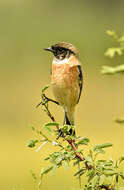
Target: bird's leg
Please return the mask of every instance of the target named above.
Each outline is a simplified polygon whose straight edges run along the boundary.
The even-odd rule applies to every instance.
[[[57,138],[56,137],[57,141],[63,134],[62,130],[60,129],[56,131],[59,133],[59,134]],[[66,117],[64,117],[63,126],[66,124]]]
[[[63,122],[63,126],[66,125],[71,126],[70,122],[69,121],[67,116],[67,112],[65,111],[64,121]],[[62,129],[60,129],[58,130],[59,136],[58,134],[57,140],[61,137],[63,136],[63,132]],[[67,133],[69,134],[67,135],[73,135],[73,129],[71,127],[70,129]]]

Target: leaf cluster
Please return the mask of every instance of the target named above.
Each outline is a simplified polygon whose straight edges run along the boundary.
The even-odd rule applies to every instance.
[[[116,47],[108,48],[105,53],[105,56],[107,56],[111,58],[115,57],[116,53],[118,55],[122,55],[124,52],[124,34],[120,36],[113,30],[109,30],[106,32],[108,36],[109,36],[115,41],[117,45]],[[114,66],[103,66],[101,72],[103,74],[107,74],[112,75],[120,73],[120,74],[124,74],[124,64],[122,64],[120,65],[112,67]],[[123,117],[115,119],[115,122],[121,125],[124,125],[124,118]]]
[[[49,173],[54,174],[58,168],[62,167],[67,170],[70,167],[76,167],[76,170],[77,170],[74,175],[77,179],[80,177],[87,179],[85,184],[83,186],[84,190],[95,190],[102,189],[103,186],[107,189],[117,189],[119,180],[120,178],[124,179],[124,174],[120,169],[120,165],[124,160],[124,156],[123,156],[116,161],[114,161],[111,159],[108,160],[104,159],[100,159],[99,156],[101,154],[105,154],[105,149],[111,147],[112,145],[111,143],[107,143],[96,145],[91,148],[90,147],[89,142],[91,141],[87,138],[82,137],[78,138],[75,138],[75,142],[77,147],[78,147],[77,151],[84,155],[85,160],[83,161],[76,157],[75,152],[72,147],[67,143],[64,139],[60,146],[60,140],[55,139],[55,141],[50,140],[49,138],[49,143],[50,143],[52,147],[56,145],[59,149],[59,151],[54,151],[44,158],[45,162],[49,162],[48,166],[45,168],[43,167],[40,172],[40,178],[42,179],[44,175],[48,174]],[[37,148],[37,144],[35,143],[34,142],[40,143],[39,141],[35,139],[34,141],[32,138],[31,142],[31,146],[28,142],[28,147],[33,148],[31,147]],[[51,127],[57,124],[55,123],[49,123],[44,125],[47,126]],[[86,161],[88,165],[92,166],[92,169],[88,169],[86,165],[85,164]],[[46,139],[45,137],[44,139],[44,134],[42,137],[43,132],[41,133],[41,139],[43,138],[45,143]],[[43,126],[43,127],[49,135],[49,130]],[[77,167],[80,163],[80,169],[78,168]],[[32,143],[33,141],[33,146],[32,147]],[[43,141],[42,139],[42,143],[43,145]]]
[[[29,148],[33,148],[39,151],[43,146],[47,146],[47,144],[51,144],[51,149],[50,154],[46,152],[47,156],[44,159],[48,166],[41,168],[40,175],[40,181],[38,184],[38,190],[40,190],[40,186],[44,175],[51,173],[52,175],[61,167],[67,170],[70,167],[75,167],[76,172],[74,173],[74,177],[79,180],[80,189],[89,190],[98,190],[102,189],[113,190],[117,190],[119,186],[119,181],[120,179],[124,180],[124,174],[121,170],[120,165],[124,160],[124,156],[120,157],[118,160],[114,161],[111,159],[101,159],[101,155],[104,155],[106,148],[112,147],[112,143],[107,143],[91,146],[89,138],[85,137],[77,137],[69,133],[71,128],[72,133],[76,128],[71,126],[65,125],[61,126],[60,124],[56,122],[49,109],[47,100],[43,98],[43,105],[41,101],[41,105],[45,107],[45,113],[50,117],[52,121],[45,124],[38,130],[34,127],[31,129],[37,133],[38,138],[32,139],[28,141],[27,145]],[[33,179],[36,181],[38,180],[34,172],[32,172]],[[81,179],[84,179],[85,184],[81,185]]]
[[[124,52],[124,35],[119,36],[114,30],[107,30],[107,32],[106,32],[108,36],[109,36],[113,39],[116,44],[116,46],[109,48],[106,50],[105,55],[106,56],[110,58],[113,58],[117,55],[121,56]],[[101,72],[103,74],[113,74],[120,73],[124,73],[124,64],[121,64],[121,65],[113,67],[111,66],[103,66]]]
[[[106,32],[108,36],[112,37],[117,44],[117,46],[116,47],[108,48],[105,53],[105,56],[107,56],[111,58],[112,58],[117,54],[118,55],[122,55],[124,50],[124,35],[120,36],[113,30],[107,30]]]

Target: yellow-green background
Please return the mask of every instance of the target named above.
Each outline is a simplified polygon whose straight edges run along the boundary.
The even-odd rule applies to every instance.
[[[118,116],[124,116],[124,76],[120,75],[116,76],[102,76],[100,73],[101,66],[106,64],[111,65],[120,64],[124,62],[123,56],[117,57],[113,60],[104,57],[104,53],[106,48],[113,45],[113,41],[106,36],[105,31],[108,29],[114,29],[120,32],[124,32],[124,2],[120,0],[107,1],[91,0],[8,0],[0,0],[0,103],[0,189],[3,190],[34,190],[32,179],[30,173],[32,168],[37,174],[45,163],[42,160],[44,156],[49,151],[50,147],[46,145],[42,150],[37,153],[27,148],[26,141],[34,135],[28,126],[33,125],[37,127],[48,121],[44,113],[40,109],[35,109],[36,104],[40,101],[41,88],[50,82],[50,73],[52,57],[53,56],[42,50],[46,47],[59,41],[66,41],[72,43],[79,49],[84,73],[84,87],[81,99],[76,111],[76,118],[77,132],[84,136],[91,138],[91,144],[98,143],[111,142],[115,145],[107,153],[107,158],[111,157],[115,159],[124,153],[124,127],[114,123],[114,119]],[[42,190],[62,189],[63,190],[68,189],[72,190],[78,187],[78,182],[74,180],[73,174],[74,170],[65,171],[62,169],[53,176],[49,175],[43,182]],[[57,121],[63,122],[63,114],[62,109],[54,106],[53,112],[55,113]],[[49,96],[53,96],[49,88]]]

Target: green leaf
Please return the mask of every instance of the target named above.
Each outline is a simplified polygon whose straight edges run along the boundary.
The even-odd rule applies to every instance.
[[[46,168],[42,168],[40,172],[40,174],[42,177],[45,173],[46,174],[52,170],[53,166],[49,166]]]
[[[111,143],[105,143],[103,144],[95,145],[93,148],[94,152],[95,151],[99,149],[111,147],[113,144]]]
[[[88,182],[92,180],[94,178],[95,174],[95,170],[90,170],[88,171],[86,176],[88,176]]]
[[[51,135],[55,134],[53,132],[53,131],[50,127],[46,126],[44,126],[44,129]]]
[[[53,126],[57,126],[59,124],[55,122],[49,122],[51,123],[47,123],[42,127],[51,135],[55,134],[54,133],[54,131],[49,127]]]
[[[79,164],[80,162],[80,160],[76,160],[73,164],[73,166],[75,166]]]
[[[102,66],[102,68],[101,73],[104,74],[115,74],[115,70],[114,67],[106,66]]]
[[[107,30],[106,33],[107,35],[113,37],[114,39],[118,39],[118,37],[115,31],[113,30]]]
[[[35,127],[33,126],[28,126],[34,131],[35,131]]]
[[[103,175],[100,176],[99,184],[100,186],[103,185],[105,178],[105,176]]]
[[[96,175],[93,179],[92,182],[92,187],[94,188],[97,184],[99,180],[99,176]]]
[[[97,156],[99,153],[104,154],[105,154],[105,151],[101,148],[95,150],[96,152],[95,156]]]
[[[117,40],[120,42],[124,42],[124,35],[122,36]]]
[[[87,162],[92,163],[92,158],[89,156],[85,156],[84,154],[84,157]]]
[[[118,173],[116,170],[110,169],[106,169],[103,171],[104,175],[109,176],[110,176],[114,175]]]
[[[43,160],[49,160],[50,158],[51,157],[47,157]]]
[[[89,141],[89,139],[85,137],[86,138],[80,138],[82,139],[78,141],[77,145],[88,145]]]
[[[74,176],[81,175],[85,173],[86,169],[87,168],[80,168],[82,169],[78,170],[79,171],[75,173]]]
[[[52,126],[56,126],[60,125],[56,122],[51,122],[47,123],[44,125],[46,127]]]
[[[111,175],[112,176],[107,176],[107,181],[111,184],[113,180],[113,176]]]
[[[34,170],[30,170],[32,177],[35,183],[36,183],[37,178],[34,172],[32,171]]]
[[[124,156],[121,156],[118,161],[118,164],[122,164],[120,163],[124,161]]]
[[[27,142],[27,146],[31,148],[35,147],[35,144],[39,141],[35,139],[32,139]]]
[[[114,121],[117,123],[124,125],[124,118],[118,118]]]
[[[123,75],[124,71],[124,64],[122,65],[121,65],[114,67],[107,66],[103,66],[101,72],[103,74],[111,74],[122,73]]]
[[[57,165],[55,163],[51,171],[51,174],[54,175],[57,169]]]
[[[58,155],[54,157],[53,158],[54,162],[58,165],[62,163],[63,157],[64,156],[60,153],[58,153]]]
[[[106,52],[105,51],[105,56],[107,56],[111,58],[112,58],[116,55],[114,54],[122,55],[123,50],[122,49],[121,47],[115,47],[111,48],[108,48]]]
[[[46,86],[42,88],[42,93],[43,93],[51,86],[47,85]]]
[[[119,174],[122,179],[124,179],[124,173],[120,172]]]
[[[61,127],[61,131],[66,134],[68,135],[68,137],[66,136],[68,138],[72,138],[73,137],[74,139],[74,136],[70,135],[70,129],[72,131],[72,135],[75,129],[75,126],[67,125],[65,125]]]
[[[105,160],[101,159],[96,161],[99,163],[105,163],[107,161]]]
[[[106,159],[106,163],[105,161],[104,166],[112,166],[113,165],[113,161],[112,160],[108,160],[108,162]]]
[[[62,165],[66,171],[69,167],[69,162],[67,160],[63,160]]]

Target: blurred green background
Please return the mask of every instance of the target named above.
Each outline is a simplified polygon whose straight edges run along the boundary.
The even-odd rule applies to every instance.
[[[62,0],[64,1],[54,0],[0,0],[0,83],[0,98],[1,102],[0,111],[0,167],[0,189],[5,190],[34,190],[33,182],[30,173],[30,169],[33,169],[37,174],[44,165],[43,158],[51,147],[46,145],[41,151],[36,152],[26,147],[26,141],[34,135],[28,126],[33,125],[37,127],[48,121],[48,119],[39,107],[37,110],[35,107],[40,100],[41,88],[50,82],[50,73],[52,57],[53,56],[42,50],[46,47],[59,41],[66,41],[72,43],[78,48],[84,72],[84,87],[81,99],[76,111],[76,118],[77,132],[84,136],[91,138],[91,144],[97,143],[112,142],[115,146],[107,152],[107,157],[117,158],[124,153],[124,127],[117,125],[114,121],[115,117],[124,116],[124,76],[120,75],[114,76],[101,76],[100,71],[102,65],[114,65],[124,63],[124,56],[116,57],[112,60],[103,56],[106,49],[115,43],[104,33],[108,29],[114,29],[118,32],[124,31],[124,1],[118,0],[109,1],[103,0],[102,1],[96,0],[92,1],[88,0]],[[42,190],[60,189],[64,190],[68,189],[72,190],[78,187],[78,181],[74,180],[73,173],[73,168],[68,171],[60,170],[53,176],[48,176],[43,182]],[[57,121],[62,122],[62,109],[54,106],[53,113],[56,114]],[[50,88],[48,95],[53,97]]]

